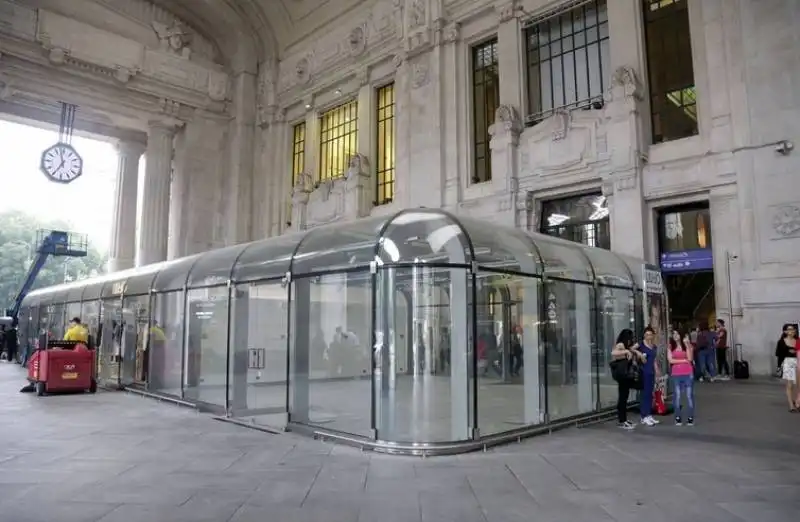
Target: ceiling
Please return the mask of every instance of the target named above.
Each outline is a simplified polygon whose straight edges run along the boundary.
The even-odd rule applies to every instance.
[[[282,57],[291,47],[338,18],[356,12],[360,7],[374,4],[377,0],[153,0],[168,9],[211,38],[219,45],[223,53],[229,57],[240,54],[243,46],[250,46],[259,61],[269,57]]]

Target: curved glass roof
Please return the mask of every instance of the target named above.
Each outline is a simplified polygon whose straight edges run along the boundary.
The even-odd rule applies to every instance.
[[[368,268],[373,262],[380,266],[396,264],[435,264],[470,266],[537,276],[554,277],[586,283],[640,289],[643,261],[536,233],[531,233],[470,218],[457,216],[442,210],[421,208],[403,210],[396,214],[319,227],[310,230],[219,249],[187,257],[30,292],[23,303],[24,307],[47,303],[60,303],[149,294],[233,283],[248,283],[282,278],[289,274],[295,277],[338,270]]]

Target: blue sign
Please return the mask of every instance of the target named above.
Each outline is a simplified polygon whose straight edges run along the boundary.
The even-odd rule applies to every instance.
[[[667,252],[661,254],[660,264],[662,272],[667,273],[676,273],[713,270],[713,259],[711,249],[696,249],[683,251]]]

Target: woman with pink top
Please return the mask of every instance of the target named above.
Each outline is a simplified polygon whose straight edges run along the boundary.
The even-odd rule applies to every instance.
[[[674,386],[674,395],[675,421],[678,426],[682,425],[682,412],[681,399],[682,395],[686,395],[687,409],[686,425],[692,426],[694,422],[693,363],[693,350],[690,343],[686,343],[680,332],[674,330],[669,341],[668,361],[671,368],[671,375]]]

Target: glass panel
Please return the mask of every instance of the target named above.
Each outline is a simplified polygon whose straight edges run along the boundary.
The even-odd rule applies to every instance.
[[[160,270],[153,283],[153,290],[157,292],[164,292],[178,290],[183,290],[187,282],[188,276],[191,269],[195,262],[200,258],[202,254],[180,259],[173,262],[165,266]]]
[[[290,379],[290,416],[293,421],[320,426],[334,430],[366,436],[371,434],[370,350],[371,340],[371,306],[370,275],[365,273],[333,274],[293,280]]]
[[[172,262],[162,263],[147,265],[137,269],[128,277],[125,288],[126,295],[145,295],[149,293],[155,278],[160,270]]]
[[[555,237],[583,244],[589,246],[610,249],[610,224],[608,202],[606,197],[599,193],[590,194],[549,200],[542,203],[541,217],[539,232]]]
[[[101,311],[102,329],[99,335],[100,341],[97,357],[98,377],[98,382],[106,386],[117,387],[120,382],[120,360],[122,352],[123,328],[123,317],[120,299],[104,299],[101,303]]]
[[[62,339],[65,334],[68,322],[65,318],[65,305],[57,302],[56,303],[47,305],[47,320],[49,335],[54,338]]]
[[[472,179],[472,183],[479,183],[491,180],[491,154],[489,146],[490,139],[489,128],[494,119],[499,100],[498,39],[495,38],[474,47],[472,51],[472,59],[473,101],[472,105],[473,117],[474,169]]]
[[[634,287],[639,291],[643,290],[643,276],[644,262],[633,257],[620,254],[615,254],[628,268],[633,275],[633,279]]]
[[[65,327],[72,319],[77,318],[83,320],[81,316],[81,302],[74,302],[72,303],[67,303],[65,309]]]
[[[302,232],[276,237],[250,244],[239,259],[234,268],[232,279],[238,283],[284,277],[289,270],[294,252],[302,238],[306,236],[308,232]]]
[[[436,263],[469,264],[472,260],[469,255],[468,239],[464,230],[451,218],[442,212],[420,210],[401,213],[393,218],[386,228],[380,241],[378,258],[382,264],[397,263]]]
[[[230,278],[234,263],[243,251],[250,245],[248,244],[240,244],[229,247],[211,251],[201,254],[197,261],[192,267],[189,275],[188,284],[188,288],[195,288],[222,284],[226,284]]]
[[[528,425],[534,425],[542,422],[545,402],[540,393],[540,382],[544,382],[539,361],[539,306],[540,280],[523,276],[482,273],[477,277],[478,365],[478,426],[482,436],[499,433]]]
[[[400,442],[436,442],[466,440],[470,435],[470,412],[472,405],[468,399],[469,366],[468,297],[468,272],[461,268],[448,269],[419,266],[396,268],[386,267],[378,271],[377,281],[375,364],[376,425],[379,439]],[[398,298],[398,290],[406,299]]]
[[[101,342],[100,333],[100,310],[99,301],[94,300],[92,301],[84,301],[81,306],[80,316],[84,325],[88,328],[90,341],[94,347],[99,347]]]
[[[222,407],[226,406],[228,291],[228,287],[213,287],[209,288],[191,290],[187,292],[186,343],[186,352],[184,388],[184,398]]]
[[[149,361],[148,382],[149,390],[177,397],[182,397],[181,386],[183,353],[183,335],[182,331],[184,307],[184,295],[182,291],[154,295],[149,344]]]
[[[366,266],[374,259],[375,249],[379,234],[388,217],[375,217],[344,224],[328,226],[312,229],[301,242],[292,265],[293,276],[300,276],[310,273]]]
[[[480,267],[511,270],[531,274],[539,274],[541,270],[541,265],[538,254],[530,237],[520,230],[504,227],[502,228],[473,219],[459,217],[458,220],[472,243],[475,260]]]
[[[100,276],[102,277],[94,278],[87,282],[82,294],[82,301],[92,300],[96,300],[100,298],[103,286],[105,282],[105,277]]]
[[[558,242],[538,234],[531,234],[536,245],[544,260],[544,274],[551,277],[557,277],[586,282],[592,282],[591,270],[587,260],[577,246],[567,242]]]
[[[231,374],[229,378],[231,409],[234,416],[249,416],[254,423],[280,427],[284,425],[287,400],[287,358],[288,344],[287,340],[289,311],[288,302],[288,286],[279,282],[263,284],[241,284],[236,286],[232,302],[230,347],[231,346],[230,362]],[[324,338],[313,338],[311,343],[324,343]],[[312,344],[312,352],[324,353],[324,349],[315,351]]]
[[[103,285],[100,296],[102,298],[121,296],[125,290],[128,277],[134,273],[134,270],[127,270],[101,276],[103,281]]]
[[[594,271],[595,277],[600,284],[606,284],[633,288],[633,283],[631,274],[626,264],[615,254],[605,249],[593,248],[582,248],[583,253],[588,257]]]
[[[147,345],[150,295],[125,297],[122,310],[123,318],[122,355],[120,378],[122,386],[135,384],[143,387],[146,382],[146,375],[148,371],[147,356]]]
[[[66,290],[65,301],[68,302],[77,302],[81,301],[83,292],[86,285],[86,281],[81,281],[69,284]]]
[[[596,378],[593,359],[593,317],[595,309],[593,297],[593,290],[589,285],[558,281],[549,281],[544,284],[546,319],[543,325],[543,339],[546,352],[545,357],[547,376],[547,409],[550,421],[594,411],[596,402]]]
[[[634,313],[634,294],[630,291],[605,287],[598,288],[599,335],[598,344],[595,356],[595,362],[598,374],[599,386],[599,408],[605,408],[615,406],[617,399],[617,385],[610,373],[611,352],[616,342],[617,337],[623,329],[630,329],[635,332],[636,328]]]

